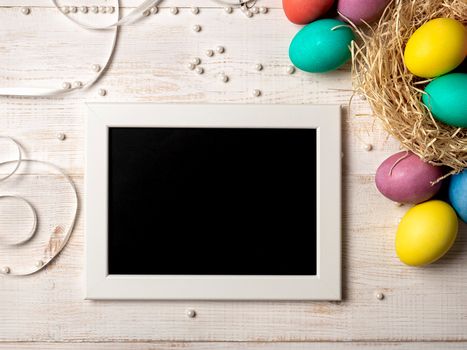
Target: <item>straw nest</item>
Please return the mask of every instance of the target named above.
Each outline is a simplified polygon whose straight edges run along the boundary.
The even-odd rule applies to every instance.
[[[424,87],[430,80],[418,78],[409,72],[404,63],[403,56],[405,44],[416,29],[431,19],[445,17],[457,19],[465,25],[467,21],[467,0],[393,0],[388,6],[377,24],[361,29],[355,28],[360,38],[352,44],[352,76],[354,92],[365,96],[371,106],[374,116],[380,119],[386,131],[401,142],[402,146],[432,164],[451,167],[451,173],[458,172],[467,167],[467,129],[448,126],[435,120],[427,109],[421,102]]]

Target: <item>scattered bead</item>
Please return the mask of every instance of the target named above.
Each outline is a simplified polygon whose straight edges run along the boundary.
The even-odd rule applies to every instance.
[[[231,7],[225,7],[224,10],[226,13],[231,14],[233,12],[233,8]]]
[[[398,207],[400,207],[404,205],[403,203],[399,202],[395,202],[395,205]]]
[[[225,52],[225,48],[222,46],[217,46],[216,51],[221,54]]]
[[[21,9],[21,13],[24,15],[29,15],[31,11],[29,7],[22,7]]]
[[[73,87],[76,88],[81,88],[83,87],[83,83],[80,81],[76,81],[73,83]]]
[[[80,9],[81,12],[85,14],[88,13],[88,7],[86,6],[81,6]]]
[[[257,97],[261,96],[261,91],[259,89],[255,89],[252,91],[252,95],[255,97]]]
[[[291,65],[289,65],[286,70],[287,74],[294,74],[295,72],[295,67]]]
[[[209,49],[207,50],[206,51],[206,56],[211,57],[214,55],[214,51],[210,49]]]
[[[61,141],[64,141],[66,139],[66,135],[63,133],[58,133],[57,135],[57,139]]]
[[[145,18],[146,17],[150,15],[150,11],[149,10],[145,10],[142,14]]]
[[[187,309],[186,312],[186,316],[190,318],[192,318],[196,317],[196,311],[192,309]]]
[[[99,10],[98,6],[91,6],[91,11],[96,14],[100,11]]]
[[[96,72],[99,72],[101,70],[101,66],[98,64],[92,64],[91,67],[92,70]]]
[[[195,65],[199,65],[201,63],[201,59],[197,57],[196,57],[192,59],[191,63]]]
[[[268,8],[266,7],[260,7],[259,10],[261,14],[266,14],[268,12]]]
[[[44,264],[45,263],[41,260],[37,260],[39,261],[36,261],[35,266],[38,268],[42,267]]]
[[[257,71],[261,71],[263,69],[263,65],[259,63],[255,65],[255,70]]]
[[[258,7],[254,6],[255,7],[252,7],[250,11],[254,14],[258,14],[259,12],[259,11]]]
[[[366,144],[364,147],[365,150],[369,152],[370,151],[374,148],[373,147],[371,144]]]
[[[2,267],[0,272],[4,274],[9,274],[11,270],[10,269],[8,266],[3,266],[5,267]]]
[[[194,25],[192,28],[194,32],[200,32],[202,28],[201,27],[200,25]]]
[[[62,88],[67,90],[71,88],[71,83],[67,82],[65,82],[62,84]]]
[[[177,7],[174,7],[170,8],[170,10],[171,14],[175,15],[178,14],[179,11]]]
[[[366,96],[362,94],[361,96],[360,94],[360,99],[364,101],[367,100]]]
[[[189,70],[194,70],[196,66],[195,64],[191,63],[190,62],[187,66]]]
[[[64,14],[68,14],[70,11],[69,7],[68,6],[64,6],[62,9],[62,11]]]
[[[107,7],[105,6],[100,6],[99,8],[99,12],[102,13],[106,13],[107,9]]]
[[[248,11],[248,8],[244,5],[242,6],[241,7],[241,11],[244,12]]]
[[[253,13],[249,10],[247,10],[246,12],[245,10],[245,15],[250,18],[253,17]]]
[[[224,74],[226,73],[221,73],[219,76],[219,78],[222,82],[227,83],[229,81],[229,77],[226,75]]]
[[[376,299],[379,300],[383,300],[385,296],[384,295],[382,292],[376,292],[375,295]]]
[[[73,13],[77,13],[78,9],[76,6],[71,6],[70,8],[70,12]]]
[[[197,7],[192,7],[191,10],[192,13],[196,15],[199,13],[199,8]]]
[[[203,68],[198,66],[197,68],[196,66],[195,72],[198,74],[202,74],[204,73],[204,69]]]
[[[106,96],[107,92],[105,89],[99,89],[98,92],[99,95],[102,96]]]
[[[154,7],[151,7],[149,11],[150,11],[151,14],[157,14],[158,12],[158,7],[156,6],[152,6]]]

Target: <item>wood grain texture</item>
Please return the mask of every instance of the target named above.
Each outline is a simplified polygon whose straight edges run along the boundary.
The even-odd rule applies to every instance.
[[[54,263],[39,274],[24,278],[0,278],[0,348],[71,349],[80,345],[61,342],[96,342],[85,347],[96,349],[169,349],[173,348],[202,349],[220,348],[327,349],[378,347],[382,349],[463,348],[467,338],[467,227],[462,224],[458,240],[446,257],[427,268],[409,268],[398,261],[393,248],[396,225],[408,207],[397,207],[376,192],[373,176],[375,169],[384,158],[398,150],[398,144],[367,116],[369,109],[365,102],[356,97],[350,111],[345,112],[344,143],[344,216],[343,269],[344,301],[339,303],[323,302],[189,302],[83,301],[84,248],[83,215],[79,216],[78,224],[67,247]],[[175,17],[165,7],[156,15],[122,29],[114,59],[104,78],[93,88],[61,98],[0,98],[0,134],[8,134],[22,143],[26,156],[52,162],[66,170],[77,183],[82,204],[85,196],[82,185],[84,173],[85,103],[91,101],[230,103],[335,103],[347,105],[352,92],[348,67],[326,75],[300,73],[286,75],[288,43],[298,28],[286,20],[276,0],[270,0],[270,13],[249,19],[238,12],[228,16],[218,7],[203,8],[199,16],[194,16],[185,8]],[[30,16],[20,14],[19,6],[32,2],[3,0],[0,5],[0,86],[58,86],[64,81],[87,80],[92,74],[90,64],[101,63],[108,49],[110,33],[89,32],[78,29],[59,16],[47,1],[36,0]],[[43,223],[45,237],[56,224],[65,220],[70,199],[62,190],[56,176],[43,169],[21,169],[17,186],[5,181],[0,187],[0,193],[11,191],[33,197],[35,202],[44,206]],[[309,344],[207,343],[175,343],[181,342],[241,341],[259,342],[364,341],[391,341],[383,344],[342,343]],[[33,255],[15,250],[1,253],[0,263],[34,263]],[[185,67],[194,56],[201,56],[206,73],[198,76]],[[227,53],[207,59],[204,50],[224,45]],[[12,149],[5,146],[0,149],[0,160],[13,156]],[[221,83],[215,76],[222,71],[232,78],[228,84]],[[195,308],[198,316],[193,320],[184,316],[187,307]],[[193,1],[189,5],[213,6],[209,0]],[[253,98],[250,93],[256,87],[263,91],[262,98]],[[204,27],[200,34],[192,33],[191,26],[198,23]],[[375,291],[382,291],[386,297],[380,302],[374,296]],[[55,135],[60,132],[67,133],[66,141],[58,141]],[[254,65],[259,62],[266,68],[260,73],[254,71]],[[99,88],[108,89],[105,99],[96,94]],[[373,143],[374,151],[365,152],[364,143]],[[126,6],[134,6],[137,0],[125,0]],[[420,343],[391,343],[394,341],[424,341]],[[428,345],[425,341],[448,341]],[[165,341],[170,343],[146,344],[153,341]],[[114,341],[134,343],[109,344]],[[174,0],[163,3],[175,4]]]

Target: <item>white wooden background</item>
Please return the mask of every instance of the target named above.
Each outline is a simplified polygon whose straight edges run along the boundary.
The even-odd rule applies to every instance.
[[[83,301],[83,264],[84,236],[82,211],[69,244],[55,262],[38,274],[23,278],[0,277],[0,349],[167,349],[374,349],[467,349],[467,229],[463,224],[455,245],[443,260],[426,268],[412,268],[402,265],[395,256],[394,239],[397,223],[408,207],[398,207],[380,195],[374,187],[374,170],[384,158],[398,150],[398,144],[392,140],[367,115],[369,110],[364,100],[356,97],[349,113],[346,108],[344,133],[343,270],[344,301],[340,302],[189,302]],[[122,29],[112,64],[102,80],[90,90],[59,98],[0,98],[0,135],[10,135],[22,144],[27,157],[53,162],[71,174],[78,187],[81,203],[86,195],[83,190],[84,162],[84,103],[90,101],[132,101],[215,103],[275,103],[298,104],[334,103],[348,105],[351,86],[348,66],[330,74],[286,74],[288,43],[298,28],[287,21],[280,7],[280,0],[258,0],[258,4],[270,7],[269,14],[247,18],[238,10],[228,16],[215,2],[208,0],[164,0],[159,13]],[[102,63],[110,44],[110,33],[87,32],[69,23],[45,0],[0,0],[0,86],[60,86],[63,81],[86,80],[92,76],[91,63]],[[43,169],[31,167],[20,171],[22,175],[0,185],[0,193],[16,193],[28,196],[39,209],[41,238],[32,243],[35,249],[0,250],[0,265],[18,263],[31,264],[56,226],[66,228],[70,207],[70,194],[59,177]],[[195,56],[201,56],[206,73],[198,76],[185,66]],[[4,237],[7,227],[22,228],[27,221],[18,221],[13,212],[6,226],[0,223],[0,235]],[[67,0],[70,5],[114,4],[109,0]],[[218,45],[226,46],[226,52],[208,59],[203,52]],[[110,15],[87,14],[79,17],[88,21],[109,21]],[[13,156],[12,148],[0,142],[0,160]],[[187,307],[195,308],[198,316],[191,320],[184,315]],[[226,85],[215,78],[222,71],[231,77]],[[188,10],[191,5],[201,6],[200,14],[196,17]],[[22,5],[31,6],[31,15],[25,16],[19,11]],[[179,15],[171,15],[168,6],[181,6]],[[262,89],[262,98],[251,97],[250,90]],[[139,0],[124,0],[125,12]],[[201,24],[202,32],[195,34],[191,29],[192,24]],[[106,98],[96,94],[100,87],[108,90]],[[265,65],[262,73],[254,70],[256,62]],[[373,152],[364,151],[365,142],[374,145]],[[381,302],[374,297],[379,290],[386,296]],[[62,132],[68,137],[60,142],[55,135]]]

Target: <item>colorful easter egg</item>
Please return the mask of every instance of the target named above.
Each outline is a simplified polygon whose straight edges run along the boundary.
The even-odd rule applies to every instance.
[[[346,26],[344,22],[333,19],[321,19],[309,24],[303,28],[296,34],[291,43],[289,49],[289,55],[290,59],[297,68],[309,72],[317,72],[321,73],[337,69],[349,60],[351,56],[349,47],[354,37],[352,30]]]
[[[320,17],[326,13],[332,6],[335,0],[283,0],[282,2],[284,11],[288,19],[292,22],[296,24],[307,24]]]
[[[379,167],[376,172],[375,182],[378,189],[384,196],[396,202],[417,204],[427,200],[434,196],[438,192],[441,187],[441,181],[435,184],[431,184],[443,175],[443,171],[441,167],[434,166],[427,163],[411,152],[402,151],[391,156],[384,161]]]
[[[467,73],[451,73],[439,77],[430,82],[425,89],[426,94],[422,96],[423,103],[426,105],[436,119],[441,121],[451,126],[467,128]]]
[[[337,7],[338,11],[346,18],[352,22],[357,25],[364,23],[362,22],[370,23],[378,19],[386,7],[390,0],[339,0]]]
[[[396,252],[400,260],[407,265],[416,266],[421,266],[432,263],[442,257],[452,246],[456,238],[458,231],[458,220],[455,212],[449,204],[439,200],[432,200],[412,207],[405,215],[398,226],[395,243],[396,247]]]
[[[461,219],[467,224],[467,169],[465,169],[460,173],[452,176],[451,181],[449,187],[449,199],[456,212]]]
[[[404,54],[404,60],[406,65],[410,72],[419,77],[430,78],[439,76],[448,73],[462,63],[467,53],[467,31],[461,22],[448,18],[438,18],[429,21],[416,30],[409,39],[406,46]]]

